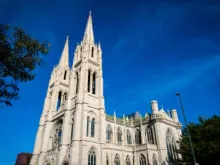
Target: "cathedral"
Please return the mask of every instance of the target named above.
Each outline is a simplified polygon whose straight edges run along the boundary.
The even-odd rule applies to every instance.
[[[69,42],[67,37],[62,53],[59,64],[54,67],[50,79],[42,113],[37,131],[33,155],[31,161],[31,165],[167,165],[171,161],[181,157],[176,151],[178,147],[176,141],[180,138],[182,126],[178,119],[177,111],[173,108],[170,113],[158,108],[158,104],[156,100],[151,101],[151,113],[147,113],[143,116],[138,112],[120,117],[117,117],[115,111],[113,115],[107,115],[105,107],[103,85],[102,54],[100,43],[96,44],[94,38],[92,19],[90,12],[88,19],[83,39],[80,44],[77,44],[74,55],[72,68],[69,67]]]

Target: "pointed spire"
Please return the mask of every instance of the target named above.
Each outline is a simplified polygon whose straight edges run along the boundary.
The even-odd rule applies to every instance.
[[[113,115],[116,116],[116,113],[115,110]]]
[[[69,36],[67,36],[63,51],[62,50],[62,54],[59,62],[59,66],[64,67],[68,66],[69,68],[69,38],[68,40]]]
[[[94,35],[93,31],[92,18],[91,12],[90,10],[89,15],[85,31],[83,39],[83,43],[86,44],[84,43],[94,44]]]
[[[101,49],[101,45],[99,41],[98,43],[98,50],[102,51]]]
[[[167,114],[170,118],[171,116],[169,109],[167,109]]]

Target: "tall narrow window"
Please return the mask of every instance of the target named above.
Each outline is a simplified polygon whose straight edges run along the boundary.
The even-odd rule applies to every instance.
[[[146,165],[146,159],[144,155],[142,154],[141,153],[140,161],[140,165]]]
[[[106,165],[109,165],[108,155],[106,153]]]
[[[79,76],[77,71],[76,73],[76,93],[78,92],[79,80]]]
[[[94,55],[94,47],[92,47],[91,57],[95,56]]]
[[[87,131],[86,133],[87,137],[89,133],[89,119],[91,118],[87,117]]]
[[[125,165],[131,165],[130,159],[128,155],[127,155],[125,163],[127,164]]]
[[[65,102],[67,99],[67,92],[64,93],[63,101]]]
[[[111,142],[112,138],[112,128],[110,124],[108,124],[106,128],[106,138],[107,142]]]
[[[88,155],[88,165],[96,165],[96,154],[93,147],[89,150]]]
[[[153,135],[152,127],[148,127],[146,130],[147,139],[148,143],[154,144],[154,140]]]
[[[58,146],[61,145],[62,133],[62,123],[61,121],[58,125],[58,127],[56,131],[57,131],[57,144]]]
[[[136,144],[141,144],[141,133],[140,129],[137,129],[135,135],[135,140]]]
[[[120,165],[120,158],[118,154],[116,154],[115,159],[114,161],[115,165]]]
[[[62,128],[63,122],[61,119],[56,125],[55,123],[55,127],[53,132],[52,143],[52,147],[55,148],[60,146],[62,137]]]
[[[88,70],[88,78],[87,87],[87,91],[90,92],[90,76],[91,72],[92,71]]]
[[[158,165],[157,162],[156,154],[153,154],[153,159],[152,157],[153,165]]]
[[[96,73],[94,71],[93,75],[92,86],[92,94],[95,94],[96,92]]]
[[[130,130],[127,130],[127,142],[128,146],[130,144],[132,144],[131,138],[131,134]]]
[[[74,127],[74,119],[72,119],[71,128],[71,140],[73,140],[73,136],[74,130],[73,131]]]
[[[117,134],[117,140],[118,144],[121,144],[122,142],[122,129],[121,131],[120,127],[118,127]]]
[[[66,80],[67,71],[65,69],[64,76],[64,80]]]
[[[61,100],[62,92],[60,91],[58,95],[57,107],[55,108],[58,110],[61,104]]]
[[[91,122],[91,137],[94,137],[95,133],[95,119],[93,118]]]
[[[177,159],[176,147],[176,143],[173,136],[172,130],[169,128],[168,127],[166,134],[166,142],[168,157],[169,161],[171,161],[171,162],[176,159]]]

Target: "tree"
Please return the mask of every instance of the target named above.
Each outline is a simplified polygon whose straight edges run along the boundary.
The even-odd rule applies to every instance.
[[[197,123],[191,123],[187,126],[189,126],[189,130],[192,140],[194,150],[196,159],[198,164],[201,165],[206,165],[210,164],[211,165],[215,165],[220,164],[220,116],[218,116],[214,115],[213,117],[209,118],[205,118],[199,117],[199,122]],[[190,147],[187,132],[185,127],[183,130],[182,138],[179,143],[180,145],[179,153],[182,155],[182,162],[186,162],[186,164],[193,164],[193,159]]]
[[[28,35],[22,28],[18,27],[12,27],[9,25],[0,25],[0,105],[4,104],[8,106],[12,106],[11,101],[19,98],[19,91],[18,82],[25,82],[33,80],[35,78],[35,74],[33,72],[36,67],[43,65],[43,61],[41,55],[42,54],[47,54],[48,52],[49,46],[48,42],[45,41],[41,43]]]

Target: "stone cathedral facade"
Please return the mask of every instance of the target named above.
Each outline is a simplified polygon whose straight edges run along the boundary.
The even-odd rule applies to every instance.
[[[143,117],[138,112],[118,118],[115,113],[111,116],[106,114],[103,91],[102,50],[100,44],[95,44],[93,30],[91,13],[90,12],[83,39],[80,44],[77,44],[74,54],[72,69],[69,66],[69,42],[67,37],[61,57],[58,65],[54,67],[51,75],[42,113],[37,131],[35,145],[31,165],[165,165],[171,160],[180,157],[174,150],[178,147],[176,143],[181,134],[181,125],[178,119],[177,111],[174,109],[168,113],[163,110],[158,108],[158,103],[154,99],[151,103],[152,111],[150,115],[146,113]]]

